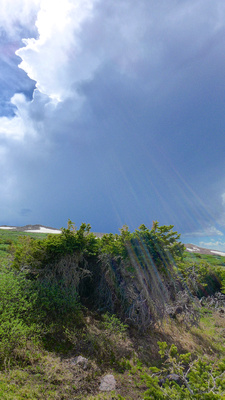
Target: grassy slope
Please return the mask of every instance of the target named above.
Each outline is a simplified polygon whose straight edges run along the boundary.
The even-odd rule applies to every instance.
[[[225,325],[225,317],[216,311],[202,309],[200,326],[188,329],[181,323],[172,320],[166,321],[158,328],[142,334],[135,330],[130,330],[123,333],[120,328],[113,331],[103,323],[98,317],[87,312],[84,319],[84,330],[74,330],[74,334],[70,334],[70,341],[73,345],[68,347],[66,343],[62,343],[59,338],[54,338],[51,351],[37,343],[36,345],[27,343],[22,349],[18,347],[18,366],[12,367],[5,361],[5,371],[0,372],[0,396],[1,400],[46,399],[76,399],[103,400],[142,399],[146,388],[141,377],[151,364],[159,366],[161,362],[158,353],[157,341],[165,341],[169,344],[175,343],[181,352],[191,351],[195,356],[207,354],[211,358],[216,360],[221,356],[225,357],[224,337]],[[8,251],[11,243],[17,243],[20,235],[29,235],[33,237],[44,238],[46,234],[32,234],[3,231],[0,235],[0,263],[7,261],[9,255]],[[107,373],[113,373],[117,382],[117,388],[115,393],[99,393],[98,389],[101,377]],[[186,253],[186,259],[196,262],[203,260],[211,264],[224,266],[224,258],[219,256],[209,256]],[[90,362],[89,368],[85,370],[72,364],[71,360],[76,356],[81,354],[89,358]],[[19,360],[25,360],[27,355],[29,364]]]
[[[47,237],[47,234],[43,233],[32,233],[13,231],[15,232],[10,232],[10,230],[4,230],[0,229],[0,266],[3,261],[7,261],[9,258],[9,254],[10,246],[18,243],[20,237],[25,236],[27,236],[38,239],[43,239]]]
[[[197,264],[203,261],[207,263],[212,266],[225,266],[225,257],[218,255],[210,255],[204,254],[192,253],[185,251],[185,254],[184,261],[195,263],[197,263]]]
[[[46,351],[40,348],[31,350],[33,355],[33,362],[29,366],[13,368],[6,367],[5,371],[0,373],[0,398],[4,400],[41,399],[87,399],[91,400],[104,399],[142,399],[146,388],[141,378],[144,372],[148,372],[148,366],[153,365],[160,366],[157,341],[165,341],[169,344],[175,343],[181,352],[191,351],[194,355],[208,355],[212,360],[216,360],[225,355],[225,350],[223,342],[223,334],[225,327],[225,318],[216,313],[205,311],[199,327],[187,330],[179,324],[174,323],[166,323],[160,328],[142,335],[135,332],[127,332],[122,339],[119,335],[111,336],[113,350],[117,347],[128,356],[119,363],[115,363],[112,358],[110,366],[107,361],[101,365],[90,358],[90,364],[87,371],[72,365],[71,360],[76,354],[76,348],[65,355],[54,352]],[[116,393],[100,394],[98,390],[101,376],[107,373],[113,373],[117,383]],[[98,322],[92,319],[91,332],[97,341],[102,332],[98,328]]]

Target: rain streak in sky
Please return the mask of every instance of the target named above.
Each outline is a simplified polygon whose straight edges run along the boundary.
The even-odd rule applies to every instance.
[[[40,224],[57,228],[65,226],[69,217],[78,227],[81,222],[90,223],[94,232],[116,232],[125,223],[133,230],[143,223],[151,228],[152,220],[158,220],[161,225],[173,224],[184,241],[225,251],[225,165],[224,160],[225,138],[224,132],[225,64],[225,3],[221,0],[158,1],[148,0],[133,1],[89,0],[0,0],[1,11],[0,20],[0,186],[1,225]]]

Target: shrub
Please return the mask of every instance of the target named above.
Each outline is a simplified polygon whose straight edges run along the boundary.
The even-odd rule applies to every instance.
[[[22,354],[21,349],[26,347],[30,341],[34,342],[38,340],[43,339],[49,334],[54,336],[56,333],[62,335],[67,327],[76,324],[78,325],[82,323],[82,313],[79,301],[75,287],[71,285],[67,287],[62,283],[45,279],[40,281],[27,279],[26,273],[16,273],[13,271],[4,271],[0,273],[0,366],[3,366],[6,361],[12,363],[18,358],[18,354]]]
[[[159,355],[165,360],[161,370],[155,367],[150,368],[151,374],[146,374],[144,378],[148,388],[144,396],[144,400],[162,400],[177,399],[190,400],[194,399],[202,400],[225,399],[225,360],[221,360],[220,362],[214,363],[199,358],[192,361],[190,353],[184,354],[179,354],[176,346],[174,344],[169,348],[165,342],[158,342],[159,346]]]
[[[216,268],[212,266],[205,262],[201,261],[201,262],[197,264],[195,263],[191,263],[187,262],[178,264],[177,271],[179,277],[183,288],[188,288],[192,294],[199,297],[213,294],[219,290],[220,290],[222,285],[221,280],[223,279],[224,273],[223,268]]]
[[[12,362],[16,358],[16,354],[18,349],[26,346],[26,342],[34,338],[38,334],[39,328],[38,326],[31,323],[30,319],[33,309],[33,303],[34,297],[31,293],[31,297],[27,297],[27,281],[23,275],[15,275],[15,273],[6,271],[2,271],[0,274],[0,366],[2,367],[4,363],[9,361]]]
[[[98,284],[98,292],[100,295],[100,304],[111,313],[116,314],[143,330],[154,324],[160,323],[164,317],[167,302],[171,301],[172,287],[175,292],[176,286],[177,274],[173,267],[175,263],[182,259],[184,247],[179,241],[179,235],[173,231],[173,225],[159,227],[158,222],[154,222],[151,231],[142,224],[136,232],[131,233],[126,226],[122,228],[120,235],[106,235],[101,239],[100,248],[100,267],[102,272]]]
[[[173,231],[173,226],[159,226],[158,222],[154,222],[151,230],[142,225],[138,229],[131,233],[126,226],[122,228],[119,235],[104,235],[102,239],[97,239],[90,231],[90,225],[82,224],[78,230],[75,229],[73,223],[69,220],[67,229],[62,229],[62,235],[50,235],[43,241],[27,238],[21,238],[21,244],[15,249],[13,267],[20,271],[26,270],[29,279],[39,282],[39,289],[35,290],[43,307],[39,309],[48,314],[50,305],[49,299],[52,298],[52,317],[56,314],[55,309],[61,315],[64,305],[61,294],[65,297],[73,298],[72,303],[77,301],[78,295],[82,304],[89,308],[111,313],[137,326],[142,330],[148,329],[150,325],[160,324],[165,315],[167,304],[176,298],[176,292],[181,289],[181,285],[175,264],[179,265],[185,247],[179,241],[180,235]],[[43,296],[43,290],[50,293],[49,297]],[[70,301],[68,299],[68,311]]]
[[[71,256],[76,256],[79,266],[82,269],[88,259],[90,260],[95,257],[98,251],[98,241],[93,234],[89,233],[90,229],[90,225],[82,224],[79,230],[77,232],[70,221],[68,229],[62,229],[62,234],[56,235],[49,235],[45,240],[39,240],[28,237],[21,237],[18,245],[14,249],[14,259],[12,265],[12,267],[20,271],[25,270],[29,271],[34,277],[38,275],[42,277],[48,275],[52,270],[54,274],[54,270],[58,263],[66,257]],[[57,278],[57,272],[53,275]],[[60,275],[58,279],[62,279]]]
[[[78,297],[76,290],[76,287],[70,286],[66,288],[63,282],[61,286],[59,282],[57,282],[46,280],[33,282],[30,286],[30,290],[35,294],[35,300],[33,301],[32,318],[33,321],[42,325],[45,326],[45,331],[49,324],[53,323],[57,324],[61,327],[68,324],[73,324],[81,314],[81,309]]]
[[[128,325],[126,325],[120,321],[121,320],[114,315],[110,315],[109,313],[107,313],[103,315],[103,322],[102,324],[103,328],[107,330],[111,333],[113,333],[121,336],[122,337],[126,331],[128,327]]]

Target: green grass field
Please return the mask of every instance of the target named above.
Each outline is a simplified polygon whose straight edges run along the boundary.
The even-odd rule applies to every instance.
[[[192,253],[185,251],[184,257],[184,261],[191,262],[189,263],[194,263],[199,264],[197,263],[205,262],[212,266],[225,266],[225,257],[218,255],[211,255],[195,253]]]
[[[6,230],[0,229],[0,267],[3,262],[7,262],[7,260],[10,260],[10,249],[12,245],[14,245],[18,244],[19,240],[20,237],[27,236],[31,237],[35,239],[44,239],[46,238],[48,234],[44,233],[34,233],[14,231],[12,232],[8,230]]]
[[[161,397],[153,397],[145,390],[151,390],[155,377],[146,379],[151,373],[149,367],[161,369],[165,368],[165,374],[173,372],[159,355],[159,342],[166,342],[168,347],[176,345],[180,354],[191,352],[191,361],[206,359],[208,365],[213,364],[209,374],[219,375],[217,365],[225,372],[225,348],[224,344],[225,314],[216,309],[204,306],[200,310],[199,324],[189,326],[179,314],[176,318],[165,318],[159,323],[141,332],[137,326],[128,325],[115,315],[103,314],[101,310],[94,311],[85,307],[79,308],[72,324],[70,318],[65,330],[60,316],[60,321],[51,320],[52,308],[49,313],[49,304],[56,304],[56,311],[64,303],[65,297],[58,297],[60,293],[54,290],[47,292],[47,285],[41,293],[42,303],[34,303],[38,297],[32,297],[33,291],[26,296],[27,281],[19,280],[19,272],[13,273],[11,263],[13,256],[12,247],[20,244],[20,238],[26,236],[41,240],[45,239],[48,235],[43,233],[15,232],[0,230],[0,284],[0,315],[1,319],[0,330],[0,398],[4,400],[46,400],[124,400],[191,399],[187,397],[179,397],[179,388],[164,387]],[[204,262],[211,267],[225,267],[225,257],[184,252],[184,264],[192,263],[197,266]],[[117,384],[115,392],[99,393],[100,379],[107,374],[113,374]],[[87,370],[73,364],[73,360],[78,354],[87,357],[89,361]],[[225,399],[225,395],[221,394],[225,383],[225,377],[221,378],[221,391],[219,384],[215,389],[220,393],[218,397],[190,397],[199,400],[212,399]],[[206,377],[201,390],[208,390],[207,369],[204,373]],[[30,315],[36,318],[29,324]],[[39,316],[47,309],[42,320]],[[194,375],[199,379],[195,369]],[[40,304],[34,308],[33,304]],[[62,316],[66,322],[63,311]],[[4,350],[5,356],[1,358]]]

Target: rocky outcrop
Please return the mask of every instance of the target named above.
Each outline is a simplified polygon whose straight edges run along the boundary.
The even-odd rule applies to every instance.
[[[116,382],[114,376],[111,374],[104,376],[101,381],[99,390],[102,391],[112,391],[116,389]]]
[[[81,367],[84,371],[85,370],[88,368],[88,359],[84,358],[86,357],[80,356],[79,356],[75,357],[75,358],[71,360],[71,364],[73,365],[77,365]]]

